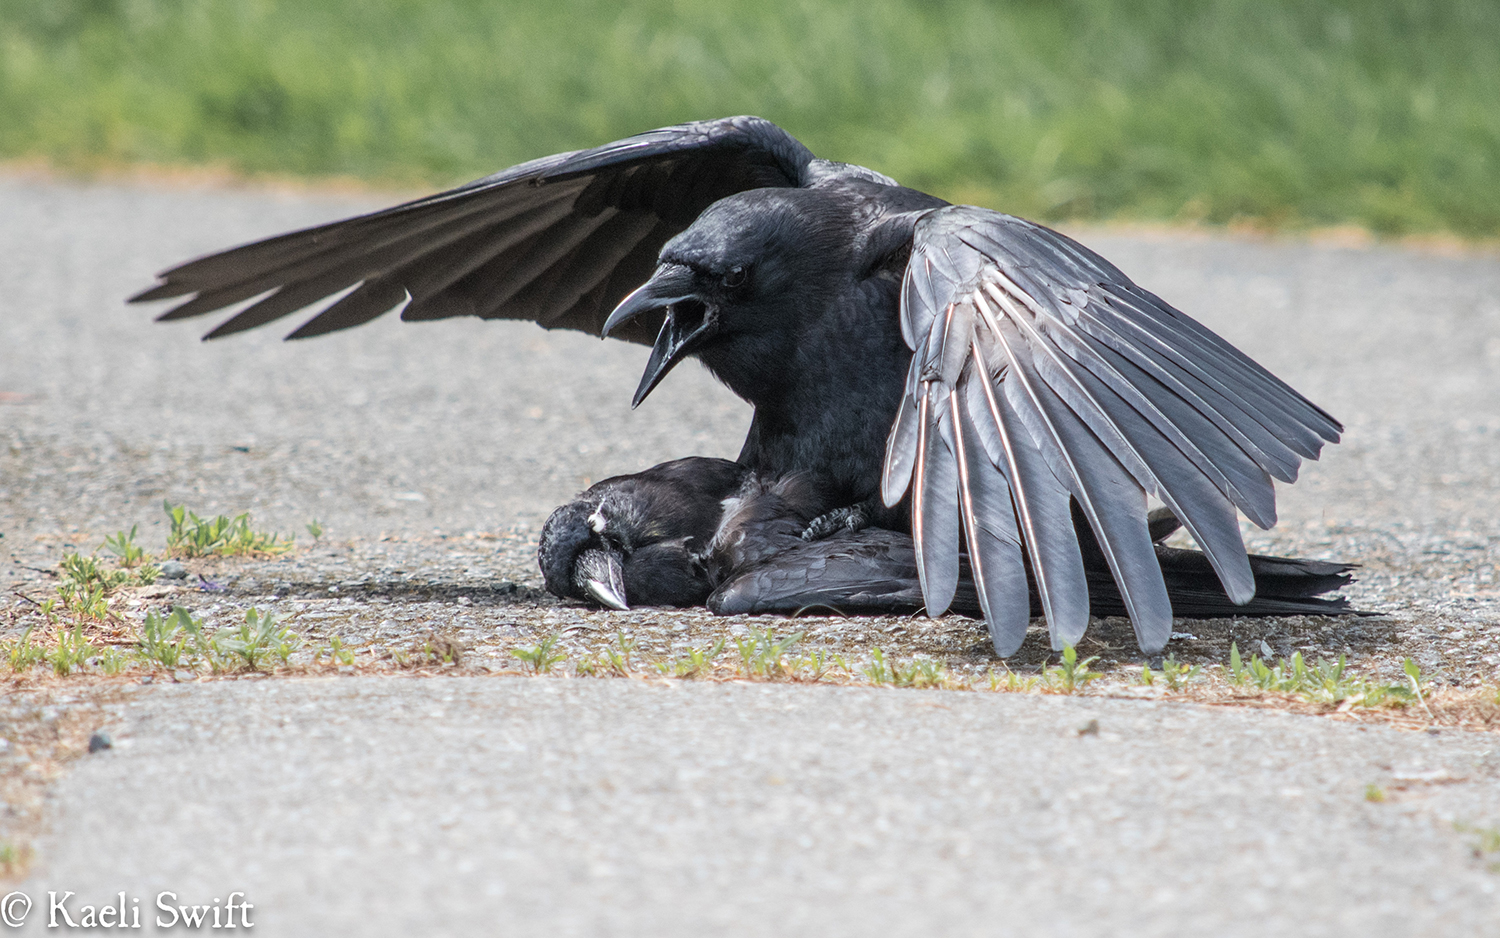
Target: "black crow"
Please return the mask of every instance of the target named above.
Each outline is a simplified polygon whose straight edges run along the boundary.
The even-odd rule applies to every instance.
[[[911,532],[925,608],[935,616],[949,607],[959,583],[961,546],[967,543],[977,595],[1000,655],[1018,647],[1029,620],[1028,576],[1034,579],[1055,647],[1079,641],[1089,618],[1089,589],[1072,506],[1093,533],[1145,652],[1157,652],[1170,637],[1172,609],[1146,524],[1147,494],[1156,495],[1186,526],[1236,604],[1252,599],[1256,583],[1238,528],[1237,510],[1262,528],[1275,523],[1273,478],[1287,482],[1343,430],[1339,423],[1201,325],[1139,286],[1102,258],[1056,231],[991,210],[950,204],[861,167],[818,159],[780,128],[754,117],[680,124],[599,147],[526,163],[454,190],[376,213],[269,239],[174,267],[136,301],[194,295],[160,318],[192,317],[268,293],[209,332],[211,338],[254,327],[349,290],[290,334],[299,338],[356,325],[399,306],[407,320],[465,315],[523,319],[655,342],[635,404],[683,357],[696,356],[756,410],[738,463],[770,477],[807,472],[838,504],[812,531],[869,525]]]
[[[539,555],[548,587],[556,595],[593,601],[612,607],[706,605],[717,614],[793,613],[813,606],[848,613],[908,613],[924,607],[912,536],[885,529],[840,530],[816,541],[803,537],[808,524],[827,510],[828,498],[808,473],[770,478],[724,460],[693,458],[667,463],[637,474],[605,479],[551,514],[541,532]],[[1158,508],[1150,518],[1151,539],[1175,616],[1184,618],[1353,614],[1345,599],[1321,597],[1350,583],[1349,564],[1249,555],[1258,593],[1248,604],[1236,605],[1227,596],[1204,554],[1160,544],[1180,526],[1168,510]],[[1126,606],[1087,524],[1078,525],[1093,615],[1126,615]],[[966,554],[962,556],[958,588],[950,608],[971,617],[981,612]],[[1042,610],[1033,582],[1028,594],[1033,614]]]
[[[617,609],[639,606],[701,606],[714,587],[707,560],[724,511],[722,502],[738,493],[749,470],[729,460],[692,457],[658,465],[641,473],[610,478],[595,484],[573,501],[556,509],[546,521],[539,542],[538,559],[547,589],[555,595],[592,601]]]

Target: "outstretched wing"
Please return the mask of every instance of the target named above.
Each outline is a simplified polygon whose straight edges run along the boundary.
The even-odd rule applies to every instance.
[[[1011,654],[1024,637],[1028,612],[1025,567],[1028,560],[1056,648],[1079,641],[1088,622],[1088,585],[1071,514],[1075,503],[1098,539],[1144,652],[1159,651],[1171,635],[1172,610],[1146,523],[1146,494],[1156,495],[1176,514],[1204,552],[1234,603],[1252,599],[1255,587],[1235,509],[1263,528],[1275,523],[1273,478],[1293,482],[1302,458],[1315,459],[1324,442],[1337,442],[1341,424],[1213,333],[1137,285],[1103,258],[1055,231],[989,210],[958,205],[929,212],[917,223],[901,296],[902,333],[914,353],[903,403],[888,439],[882,496],[892,506],[911,488],[917,565],[929,613],[946,610],[958,581],[960,542],[967,544],[981,603],[998,653]]]
[[[196,294],[158,318],[167,321],[201,315],[274,291],[219,325],[204,338],[217,338],[273,321],[355,287],[287,336],[301,338],[359,325],[407,302],[401,318],[421,321],[462,315],[533,320],[547,328],[574,328],[598,334],[610,311],[628,292],[651,276],[661,246],[716,200],[745,189],[803,185],[812,154],[782,129],[758,117],[739,117],[671,126],[598,147],[527,162],[453,190],[373,213],[264,240],[185,263],[157,275],[161,283],[131,298],[133,303]],[[662,319],[650,315],[615,334],[650,344]]]

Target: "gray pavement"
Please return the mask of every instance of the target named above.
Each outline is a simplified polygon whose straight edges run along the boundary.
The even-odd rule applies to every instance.
[[[1500,798],[1500,758],[1488,736],[1411,734],[1273,713],[1222,710],[1149,702],[795,686],[505,678],[436,680],[344,679],[219,684],[138,694],[117,726],[125,746],[91,757],[56,787],[57,817],[45,867],[26,885],[45,912],[44,892],[74,890],[73,910],[125,891],[153,919],[155,896],[168,889],[189,906],[244,891],[260,934],[458,935],[1304,935],[1308,936],[1487,935],[1500,929],[1500,883],[1446,822],[1491,814]],[[1387,786],[1392,801],[1365,802],[1366,784]],[[1097,719],[1097,736],[1077,731]]]
[[[72,890],[97,902],[122,889],[148,907],[161,888],[201,904],[243,890],[270,934],[615,934],[788,931],[1109,934],[1500,934],[1499,879],[1455,825],[1500,826],[1493,736],[1412,734],[1272,713],[1130,701],[830,688],[462,677],[439,680],[350,678],[139,687],[113,708],[116,749],[80,760],[53,788],[28,894]],[[207,323],[150,326],[150,312],[119,305],[157,269],[188,256],[386,202],[282,193],[73,184],[0,177],[0,585],[35,591],[61,553],[141,521],[147,547],[160,547],[162,498],[209,512],[251,510],[263,525],[290,532],[319,517],[334,544],[318,563],[359,565],[366,541],[504,532],[522,546],[548,509],[592,480],[686,454],[734,455],[749,414],[700,370],[682,368],[636,413],[628,408],[644,350],[509,323],[380,321],[346,334],[282,345],[271,332],[200,345]],[[1320,632],[1329,654],[1349,644],[1375,668],[1412,654],[1444,681],[1495,683],[1500,648],[1500,261],[1489,257],[1087,231],[1081,235],[1142,283],[1212,326],[1347,423],[1349,436],[1282,493],[1280,527],[1251,537],[1257,549],[1359,560],[1366,565],[1355,601],[1391,615]],[[387,564],[451,566],[453,583],[504,576],[535,584],[523,560],[482,560],[435,541]],[[1385,804],[1363,800],[1370,783],[1393,795]],[[1075,732],[1097,717],[1099,737]]]

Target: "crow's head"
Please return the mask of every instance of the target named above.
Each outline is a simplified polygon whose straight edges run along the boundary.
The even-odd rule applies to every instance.
[[[633,606],[679,606],[701,604],[712,588],[703,560],[722,515],[722,500],[737,489],[746,470],[726,459],[690,458],[659,465],[642,473],[605,479],[551,514],[540,535],[538,557],[548,590],[556,595],[590,601],[620,610]]]
[[[733,195],[711,205],[688,228],[664,246],[654,276],[620,303],[605,323],[604,334],[645,312],[665,307],[667,314],[632,404],[638,405],[675,364],[691,355],[699,355],[737,391],[745,392],[723,368],[752,365],[758,374],[789,357],[785,352],[795,341],[799,319],[820,312],[840,278],[848,275],[849,218],[823,194],[797,189],[760,189]]]
[[[625,582],[625,567],[638,549],[657,540],[658,533],[646,513],[648,504],[631,490],[609,488],[586,494],[583,498],[555,510],[544,525],[539,542],[539,561],[548,589],[556,595],[588,600],[621,610],[629,608],[630,599]]]

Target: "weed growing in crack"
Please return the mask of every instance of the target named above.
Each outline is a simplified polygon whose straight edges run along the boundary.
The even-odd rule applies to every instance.
[[[932,658],[914,658],[904,669],[898,664],[893,663],[892,668],[896,686],[918,688],[944,688],[952,685],[952,678],[944,664]]]
[[[548,674],[556,664],[567,659],[566,653],[555,651],[560,637],[554,633],[540,640],[535,645],[509,649],[510,653],[527,665],[533,674]]]
[[[232,517],[221,515],[208,519],[201,518],[181,505],[176,506],[164,501],[163,506],[170,520],[170,529],[167,536],[168,554],[177,557],[190,558],[214,555],[227,556],[272,556],[289,552],[295,545],[292,537],[283,538],[273,533],[257,532],[250,527],[248,512]]]
[[[67,554],[60,563],[60,575],[64,584],[76,591],[84,591],[95,590],[106,593],[110,592],[131,582],[134,576],[127,570],[108,570],[100,566],[94,557],[77,554]]]
[[[122,555],[121,569],[107,569],[93,556],[66,554],[59,565],[58,604],[78,622],[89,621],[102,622],[115,616],[109,605],[109,596],[124,586],[148,585],[154,582],[160,572],[156,566],[144,563],[144,552],[133,543],[135,529],[128,533],[122,531],[114,538],[107,538],[103,546]],[[43,610],[51,618],[52,605]]]
[[[990,669],[988,673],[988,690],[994,692],[1029,693],[1036,690],[1040,682],[1038,678],[1024,677],[1017,674],[1002,663],[1003,675]]]
[[[734,640],[740,659],[740,674],[747,678],[771,680],[793,676],[788,656],[803,639],[806,633],[798,632],[778,638],[771,627],[759,630],[751,628],[746,638]]]
[[[1310,701],[1335,704],[1344,707],[1369,707],[1406,706],[1415,699],[1425,707],[1420,670],[1410,658],[1403,665],[1410,683],[1387,684],[1370,681],[1348,672],[1346,658],[1341,654],[1337,660],[1320,660],[1309,665],[1298,651],[1288,660],[1267,665],[1257,654],[1246,664],[1235,643],[1231,645],[1229,679],[1234,685],[1254,687],[1264,691],[1292,694]]]
[[[291,655],[302,643],[302,639],[286,627],[278,625],[274,613],[268,611],[262,615],[253,607],[246,611],[244,623],[235,629],[221,631],[217,637],[217,647],[222,655],[237,656],[251,671],[258,670],[267,658],[274,655],[285,665]]]
[[[1500,827],[1480,827],[1464,822],[1454,822],[1454,828],[1457,832],[1473,836],[1470,847],[1475,859],[1485,860],[1500,851]],[[1500,873],[1500,861],[1491,861],[1486,863],[1486,869],[1493,873]]]
[[[20,637],[12,641],[0,642],[0,653],[3,653],[12,671],[16,673],[28,672],[37,665],[47,660],[47,647],[30,642],[33,628],[27,627]]]
[[[1176,692],[1184,689],[1187,684],[1200,678],[1203,672],[1202,665],[1189,666],[1177,660],[1174,655],[1170,655],[1162,661],[1162,668],[1159,674],[1153,672],[1148,664],[1143,665],[1139,684],[1146,686],[1154,686],[1159,679],[1171,691]]]
[[[187,650],[187,644],[190,636],[201,629],[201,624],[196,624],[187,610],[176,606],[170,615],[162,615],[154,611],[148,612],[142,624],[137,643],[137,653],[145,661],[169,669],[176,669],[180,664]]]
[[[133,525],[129,532],[119,531],[115,536],[107,536],[98,549],[107,550],[117,558],[120,568],[131,569],[143,566],[147,558],[145,550],[135,543],[135,538],[138,532],[138,525]],[[148,581],[142,585],[150,585]]]
[[[958,686],[945,665],[933,658],[915,658],[903,665],[900,661],[888,658],[882,649],[878,647],[872,650],[870,661],[861,671],[871,684],[916,688],[938,688]]]
[[[721,638],[706,650],[696,647],[689,648],[684,656],[677,656],[671,660],[658,663],[657,668],[663,675],[686,679],[707,676],[712,673],[714,661],[722,654],[727,641]]]
[[[887,661],[883,649],[877,647],[872,650],[870,662],[862,668],[861,672],[870,683],[878,685],[894,685],[895,677],[891,664]]]
[[[345,646],[341,637],[332,635],[328,645],[321,647],[314,652],[313,660],[316,665],[326,656],[330,664],[337,666],[354,664],[355,651]],[[418,650],[420,659],[417,664],[424,664],[431,660],[440,660],[440,656],[435,651],[430,639]],[[409,656],[402,655],[397,662],[404,665],[410,663]]]
[[[631,676],[635,670],[632,658],[637,643],[622,630],[617,633],[616,642],[613,647],[608,647],[603,650],[603,661],[598,663],[604,672],[610,674],[621,677]]]
[[[31,849],[24,845],[19,846],[9,841],[0,842],[0,875],[7,876],[15,876],[25,871],[31,860]]]
[[[1080,661],[1073,645],[1064,645],[1060,662],[1057,667],[1044,666],[1040,678],[1040,683],[1043,690],[1049,693],[1073,694],[1082,690],[1091,682],[1102,676],[1099,672],[1091,670],[1090,666],[1098,660],[1098,656],[1091,656]]]
[[[82,635],[82,625],[75,625],[71,631],[60,626],[56,635],[55,646],[47,654],[46,660],[52,664],[54,672],[59,676],[66,676],[90,659],[98,654],[98,650]]]
[[[96,664],[106,676],[117,676],[129,667],[131,663],[131,656],[127,653],[123,653],[117,648],[111,646],[105,648],[97,657]]]

